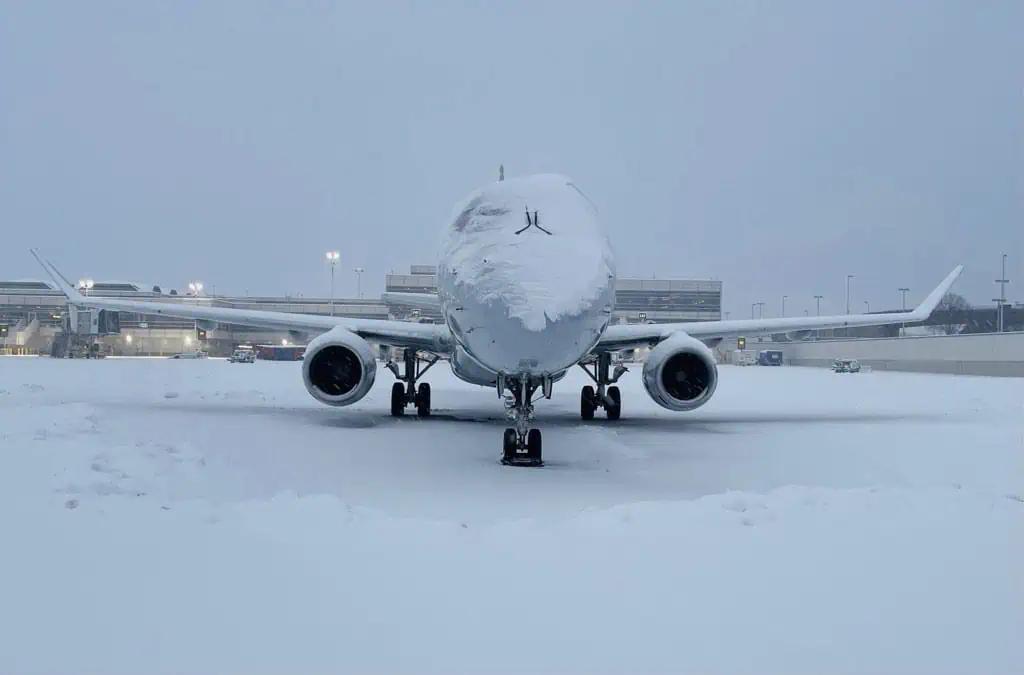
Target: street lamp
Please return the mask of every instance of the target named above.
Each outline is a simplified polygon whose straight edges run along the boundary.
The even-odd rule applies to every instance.
[[[897,289],[901,294],[901,308],[904,313],[906,310],[906,294],[911,289],[903,287]],[[905,331],[905,322],[901,323],[900,336],[902,337]]]
[[[203,283],[200,281],[190,281],[188,284],[189,294],[193,297],[198,297],[203,288]],[[198,320],[195,320],[193,328],[197,335],[199,329],[198,324]],[[185,342],[186,346],[191,344],[190,338],[186,337]]]
[[[85,279],[80,279],[78,282],[78,288],[81,289],[86,296],[88,295],[88,291],[94,287],[94,281],[90,277]]]
[[[788,297],[787,295],[783,295],[781,299],[781,317],[785,317],[786,315],[785,310],[785,306],[786,300]]]
[[[330,300],[330,315],[334,316],[334,290],[335,268],[340,258],[340,255],[338,251],[326,251],[326,258],[330,265],[331,275]]]
[[[1001,286],[1000,298],[996,299],[998,303],[997,308],[997,332],[1003,332],[1005,320],[1004,313],[1004,307],[1006,303],[1005,286],[1009,281],[1006,277],[1006,266],[1007,254],[1002,254],[1002,271],[999,279],[994,281]]]
[[[866,307],[866,313],[870,313],[870,305],[868,300],[864,300],[864,303]]]
[[[814,295],[816,302],[816,316],[820,318],[820,302],[823,298],[823,295]],[[820,331],[816,329],[815,334],[815,340],[820,339]]]
[[[361,267],[355,267],[353,271],[357,274],[357,297],[362,299],[361,284],[361,274],[366,270]]]
[[[901,307],[902,311],[906,311],[906,294],[911,289],[902,287],[897,289],[901,294]]]
[[[846,277],[846,315],[850,315],[850,282],[855,276],[849,273]],[[849,337],[848,326],[847,324],[844,324],[845,328],[844,333],[845,337]]]

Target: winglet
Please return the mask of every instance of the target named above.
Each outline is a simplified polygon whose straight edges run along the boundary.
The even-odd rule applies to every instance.
[[[963,269],[963,265],[958,265],[911,313],[910,314],[911,320],[918,321],[923,321],[927,319],[939,304],[952,285],[960,275]]]
[[[36,249],[30,249],[31,253],[43,268],[65,296],[70,303],[75,304],[85,304],[86,300],[62,274],[48,261],[42,258]]]

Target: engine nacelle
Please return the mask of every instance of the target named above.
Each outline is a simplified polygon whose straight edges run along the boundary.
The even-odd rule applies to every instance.
[[[344,406],[357,402],[369,392],[374,382],[377,369],[373,350],[367,341],[343,327],[336,327],[314,339],[306,348],[302,367],[305,386],[313,397],[327,405]]]
[[[700,341],[680,331],[664,340],[651,350],[643,367],[643,381],[648,394],[662,407],[677,411],[693,410],[707,402],[713,394],[717,385],[717,367],[712,351]]]

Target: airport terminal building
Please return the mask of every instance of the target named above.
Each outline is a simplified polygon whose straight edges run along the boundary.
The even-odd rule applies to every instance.
[[[168,355],[201,348],[213,355],[227,355],[237,344],[305,344],[309,335],[222,324],[207,324],[186,319],[119,312],[114,320],[101,322],[90,312],[70,312],[61,293],[47,280],[0,281],[0,353],[61,353],[75,336],[100,343],[108,353],[119,355]],[[87,292],[99,296],[223,307],[381,319],[393,318],[418,321],[441,321],[439,312],[384,301],[381,297],[369,299],[314,297],[236,297],[165,293],[157,286],[121,281],[95,281]],[[615,319],[616,323],[718,320],[721,316],[722,282],[713,280],[624,278],[617,281]],[[436,268],[431,265],[412,265],[407,273],[388,273],[385,278],[386,292],[436,294]]]
[[[619,278],[616,283],[616,303],[614,315],[616,323],[700,321],[717,320],[721,319],[722,282],[716,280]],[[420,293],[437,294],[436,267],[432,265],[412,265],[408,273],[391,273],[385,276],[385,291],[395,293]],[[389,310],[394,318],[402,318],[429,315],[429,313],[400,303],[390,303]],[[439,315],[430,318],[440,319]]]

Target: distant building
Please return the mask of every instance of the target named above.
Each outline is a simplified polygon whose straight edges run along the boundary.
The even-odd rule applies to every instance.
[[[617,280],[615,318],[617,323],[697,321],[721,319],[722,282],[713,280],[621,278]],[[387,274],[385,281],[386,292],[417,293],[437,294],[436,265],[412,265],[408,274]],[[441,321],[440,314],[400,303],[388,303],[389,312],[393,317],[404,319],[416,316],[426,319]]]
[[[99,338],[100,342],[110,345],[114,354],[133,355],[167,355],[201,347],[216,355],[228,355],[239,343],[303,343],[307,336],[293,332],[205,322],[162,315],[145,315],[129,312],[119,312],[119,335]],[[69,330],[67,304],[63,295],[48,282],[32,280],[0,281],[0,353],[51,353],[56,338]],[[330,298],[192,296],[161,294],[154,286],[125,282],[96,281],[88,291],[91,295],[173,303],[328,315],[331,310]],[[379,299],[366,300],[335,298],[334,315],[385,320],[389,314]]]
[[[722,281],[712,280],[678,279],[653,279],[619,278],[616,283],[615,317],[621,322],[633,323],[642,322],[664,323],[668,322],[721,320]]]
[[[437,267],[433,265],[411,265],[409,274],[388,273],[385,278],[385,288],[386,292],[437,293]]]
[[[392,293],[410,293],[436,295],[437,291],[437,265],[411,265],[409,274],[388,273],[385,278],[385,292]],[[388,302],[387,306],[389,315],[393,318],[404,320],[415,319],[432,322],[440,322],[442,318],[439,311],[417,307],[399,302]]]

